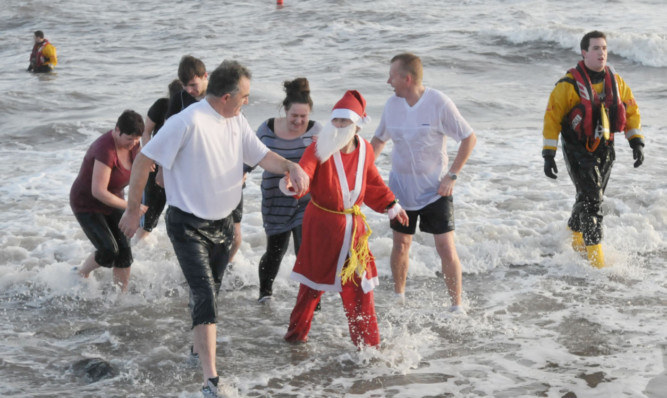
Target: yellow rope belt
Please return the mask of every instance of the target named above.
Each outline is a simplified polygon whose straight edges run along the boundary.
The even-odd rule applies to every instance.
[[[360,207],[356,204],[351,208],[341,211],[337,211],[325,208],[318,204],[311,198],[311,203],[318,208],[322,210],[330,213],[343,215],[350,214],[354,216],[360,216],[365,224],[366,232],[359,240],[356,247],[351,247],[354,243],[356,234],[356,218],[353,216],[352,235],[351,246],[347,266],[344,266],[340,274],[342,283],[344,284],[351,280],[356,284],[353,277],[355,272],[361,277],[366,269],[367,263],[373,259],[368,246],[368,240],[372,232],[364,214],[361,211]]]

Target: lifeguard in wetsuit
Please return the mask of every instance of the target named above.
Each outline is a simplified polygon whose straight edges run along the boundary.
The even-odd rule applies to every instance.
[[[605,34],[596,30],[586,34],[581,41],[582,60],[559,81],[550,96],[544,119],[543,143],[544,173],[555,180],[557,171],[555,155],[560,134],[565,162],[571,179],[576,189],[576,198],[568,224],[572,232],[572,245],[575,250],[585,253],[590,263],[598,268],[604,267],[604,258],[601,246],[602,234],[602,221],[601,204],[615,158],[614,143],[614,133],[624,132],[633,151],[634,167],[639,167],[644,161],[643,151],[644,141],[641,131],[640,114],[633,93],[621,77],[610,67],[606,65],[607,55],[607,46]]]
[[[27,70],[36,73],[42,73],[51,72],[57,64],[56,48],[48,40],[44,38],[44,33],[38,30],[34,32],[34,45],[31,53],[29,66]]]

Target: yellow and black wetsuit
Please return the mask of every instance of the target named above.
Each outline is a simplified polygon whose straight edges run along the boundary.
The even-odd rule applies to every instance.
[[[27,70],[37,73],[49,72],[53,70],[58,63],[56,49],[48,40],[44,39],[41,43],[36,43],[33,48],[30,58],[30,64]]]
[[[544,118],[543,141],[543,156],[553,158],[557,149],[558,139],[560,135],[568,173],[576,188],[576,198],[568,224],[572,231],[582,234],[586,246],[598,245],[602,238],[602,216],[600,208],[615,156],[613,144],[613,134],[593,149],[587,146],[585,141],[577,137],[570,126],[570,112],[582,102],[579,90],[586,88],[587,82],[578,82],[571,70],[556,85],[550,96]],[[644,145],[641,133],[640,113],[632,91],[621,77],[607,68],[601,72],[585,71],[590,78],[590,88],[596,92],[601,101],[614,93],[609,93],[609,84],[605,84],[605,77],[611,72],[618,90],[616,94],[622,102],[625,109],[625,125],[621,128],[633,148],[637,145]],[[600,101],[588,109],[595,109],[591,116],[593,129],[600,123]],[[610,120],[612,126],[615,120]],[[613,112],[609,117],[613,119]]]

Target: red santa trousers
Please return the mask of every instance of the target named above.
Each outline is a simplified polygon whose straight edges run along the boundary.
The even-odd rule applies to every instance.
[[[377,322],[377,317],[375,312],[373,291],[364,294],[358,279],[356,286],[353,281],[344,285],[340,294],[348,322],[350,335],[353,342],[357,347],[366,346],[378,346],[380,342],[379,332]],[[305,342],[310,329],[315,309],[323,293],[322,291],[315,290],[301,283],[295,306],[290,317],[289,327],[284,339],[291,342]]]

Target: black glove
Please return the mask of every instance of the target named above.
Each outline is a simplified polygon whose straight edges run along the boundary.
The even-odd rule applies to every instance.
[[[558,172],[557,166],[555,160],[555,150],[545,149],[541,152],[544,159],[544,172],[546,176],[553,179],[557,179],[556,175]]]
[[[633,159],[635,160],[634,167],[636,168],[640,166],[644,160],[644,156],[643,151],[644,143],[643,139],[639,137],[635,137],[628,142],[633,150]]]

